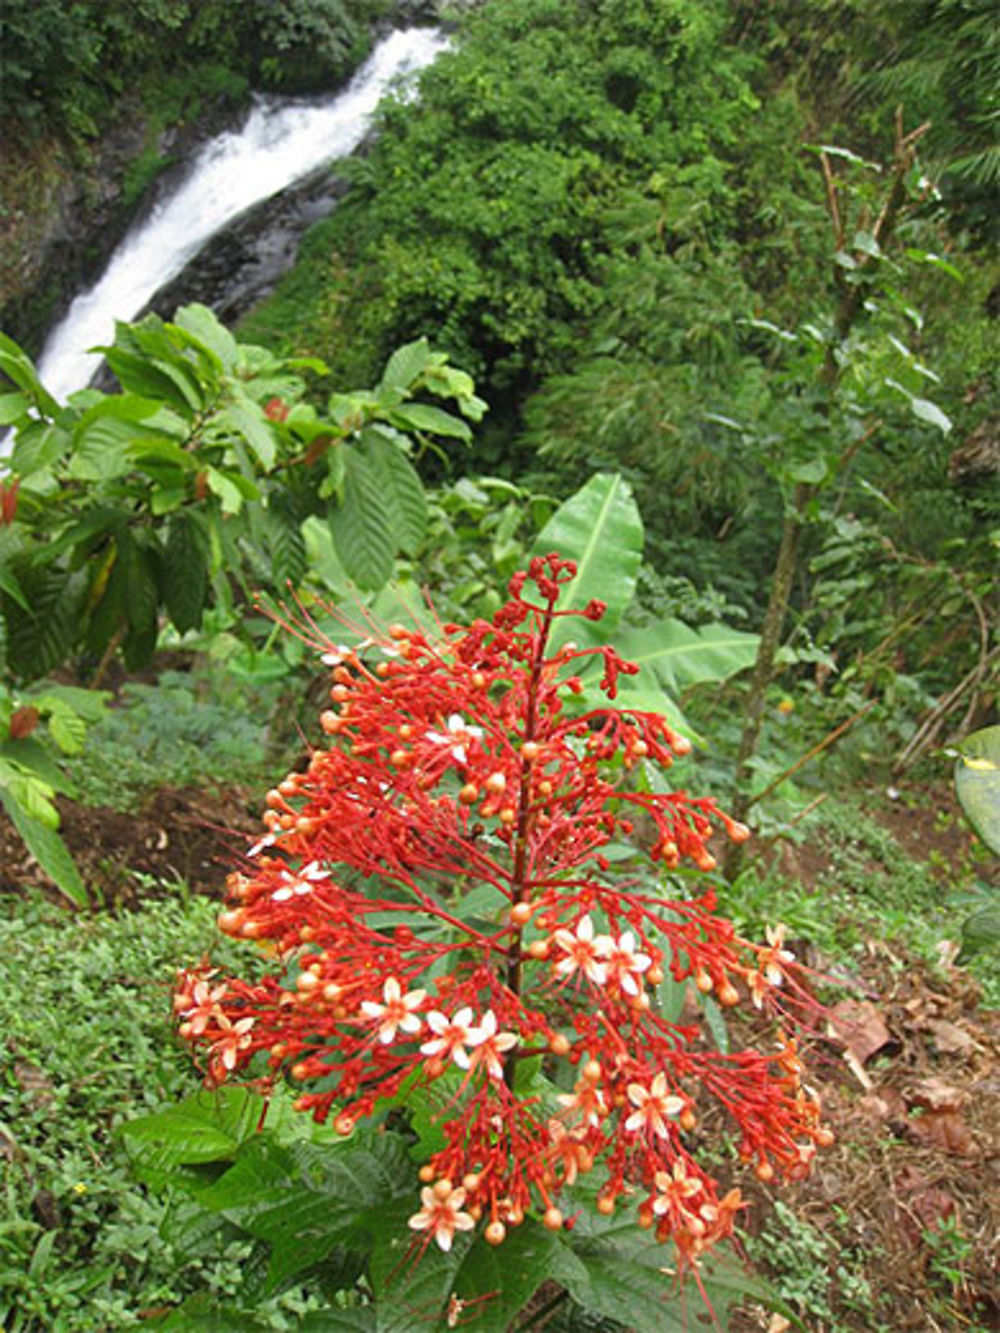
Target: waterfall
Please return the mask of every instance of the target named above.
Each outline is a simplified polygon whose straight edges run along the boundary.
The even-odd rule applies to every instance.
[[[59,400],[88,384],[100,365],[96,355],[86,349],[113,342],[115,320],[132,320],[145,308],[159,289],[179,274],[205,243],[252,206],[277,194],[329,162],[352,152],[363,139],[370,117],[389,82],[399,74],[418,70],[432,61],[448,43],[436,29],[417,28],[393,32],[380,43],[343,92],[315,101],[260,97],[241,130],[223,133],[203,146],[178,185],[128,232],[94,287],[75,298],[68,312],[48,337],[37,365],[43,385]]]

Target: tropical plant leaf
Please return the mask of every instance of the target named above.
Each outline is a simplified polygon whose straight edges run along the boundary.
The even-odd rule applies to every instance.
[[[1000,854],[1000,724],[977,731],[961,741],[954,774],[956,794],[969,821],[982,841],[995,853]]]
[[[195,518],[185,513],[178,513],[171,519],[163,559],[163,598],[172,622],[180,633],[200,628],[208,591],[208,543],[203,530]]]
[[[273,468],[277,457],[277,442],[272,428],[259,405],[244,394],[239,394],[237,400],[226,407],[215,419],[215,426],[229,430],[247,443],[263,469],[266,473]]]
[[[577,576],[564,588],[559,606],[583,606],[596,597],[608,606],[597,633],[603,642],[613,635],[625,610],[634,595],[643,548],[643,524],[628,484],[617,474],[596,474],[555,512],[539,534],[532,548],[532,555],[546,555],[553,551],[577,563]],[[552,638],[554,647],[570,638],[581,641],[594,637],[585,621],[559,622]]]
[[[78,627],[78,590],[76,581],[64,572],[23,568],[18,571],[19,582],[30,609],[26,612],[5,593],[3,600],[3,614],[7,631],[7,662],[16,675],[25,679],[35,679],[62,665],[74,644]]]
[[[211,309],[200,303],[192,303],[176,310],[173,323],[191,336],[197,345],[211,353],[217,360],[221,368],[230,372],[236,367],[239,357],[238,344],[230,332],[219,321]]]
[[[344,446],[345,481],[342,503],[330,511],[329,525],[337,553],[349,577],[364,589],[375,590],[385,585],[392,573],[394,548],[390,513],[384,498],[377,473],[364,455],[355,446]]]
[[[433,357],[427,338],[423,337],[399,348],[389,357],[378,388],[401,392],[407,390],[413,383],[431,364]]]
[[[294,505],[287,502],[286,497],[279,493],[271,496],[266,514],[265,531],[268,550],[271,561],[271,575],[274,587],[283,594],[289,584],[297,585],[302,579],[307,567],[306,543],[301,524]]]
[[[0,370],[5,374],[25,393],[29,396],[44,415],[52,417],[58,414],[60,407],[57,401],[47,392],[39,379],[33,362],[14,340],[0,332]]]
[[[66,897],[78,907],[85,908],[89,902],[86,887],[64,841],[57,831],[30,817],[7,792],[0,790],[0,800],[23,841],[42,869]]]
[[[362,439],[382,490],[383,499],[389,515],[391,531],[397,548],[410,556],[414,553],[426,531],[428,514],[426,498],[421,480],[415,469],[399,447],[379,432],[376,427],[364,432]]]
[[[649,628],[621,630],[615,637],[615,647],[624,658],[639,665],[641,670],[652,672],[669,692],[676,693],[694,684],[723,680],[754,663],[759,639],[757,635],[736,630],[719,623],[693,628],[671,617]]]
[[[225,1087],[213,1090],[202,1090],[167,1110],[125,1123],[121,1135],[136,1174],[145,1182],[162,1185],[176,1175],[185,1181],[191,1179],[180,1168],[207,1163],[233,1160],[241,1146],[256,1135],[265,1108],[263,1099],[244,1088]]]
[[[472,437],[471,429],[465,421],[432,405],[417,403],[406,403],[391,410],[389,417],[392,423],[405,431],[414,430],[439,436],[459,439],[466,442],[470,441]]]
[[[13,571],[7,563],[0,562],[0,592],[4,593],[24,611],[30,614],[30,608],[24,593]]]

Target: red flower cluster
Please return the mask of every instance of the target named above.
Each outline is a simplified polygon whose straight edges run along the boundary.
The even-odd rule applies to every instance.
[[[656,992],[666,973],[731,1006],[746,992],[759,1007],[796,993],[779,927],[762,947],[736,939],[731,924],[713,914],[713,894],[691,901],[668,899],[656,877],[616,878],[609,859],[642,828],[645,856],[672,869],[687,859],[705,871],[716,864],[706,845],[716,820],[737,841],[748,835],[707,799],[650,792],[635,771],[640,759],[665,767],[690,747],[658,715],[609,707],[582,712],[579,664],[601,655],[604,691],[613,700],[618,674],[636,670],[609,649],[548,648],[553,624],[568,614],[598,620],[605,609],[594,601],[581,612],[556,610],[561,586],[574,577],[574,565],[551,556],[513,578],[510,601],[488,622],[443,627],[437,639],[394,626],[383,640],[348,649],[326,643],[334,707],[320,719],[331,744],[267,794],[266,836],[252,851],[252,872],[229,876],[230,905],[218,922],[228,935],[274,943],[282,972],[255,984],[184,974],[175,1003],[184,1037],[207,1050],[209,1078],[221,1081],[258,1057],[301,1088],[295,1106],[348,1132],[391,1100],[418,1088],[438,1093],[444,1145],[420,1170],[422,1206],[410,1226],[447,1250],[455,1232],[484,1223],[486,1240],[497,1243],[532,1210],[553,1230],[563,1225],[559,1192],[601,1164],[600,1212],[611,1213],[623,1196],[636,1198],[639,1222],[691,1258],[730,1232],[742,1202],[736,1189],[723,1196],[689,1149],[701,1092],[718,1098],[741,1133],[740,1153],[763,1178],[804,1173],[817,1145],[830,1141],[815,1100],[802,1086],[794,1042],[785,1039],[775,1053],[722,1053],[701,1042],[698,1027],[668,1021],[658,1011]],[[545,1100],[528,1076],[541,1063],[566,1090]],[[569,1078],[557,1078],[560,1061],[573,1067]]]

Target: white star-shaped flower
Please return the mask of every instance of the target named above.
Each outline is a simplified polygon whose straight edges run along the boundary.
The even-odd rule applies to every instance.
[[[454,713],[447,718],[447,733],[429,730],[425,734],[426,738],[436,744],[450,745],[450,754],[459,764],[467,763],[467,752],[465,742],[472,738],[481,738],[483,734],[482,729],[468,724],[460,714]],[[457,737],[462,737],[459,742],[455,744]]]
[[[280,877],[284,882],[281,887],[271,894],[272,900],[278,902],[286,901],[297,895],[301,896],[310,893],[315,883],[328,880],[329,874],[315,861],[310,863],[294,874],[288,871],[280,871]]]
[[[608,935],[595,936],[592,918],[587,913],[578,922],[575,933],[563,927],[554,931],[553,942],[567,955],[555,964],[554,970],[557,976],[567,979],[578,970],[596,985],[605,985],[607,978],[607,965],[603,960],[609,958],[614,944]]]
[[[421,1029],[422,1020],[415,1012],[426,998],[426,990],[420,989],[404,993],[397,978],[389,977],[383,985],[383,1004],[372,1001],[363,1001],[360,1007],[362,1013],[378,1024],[377,1034],[380,1044],[389,1045],[395,1038],[397,1029],[407,1034],[415,1034]]]
[[[636,1132],[648,1128],[661,1138],[669,1138],[669,1121],[683,1111],[685,1103],[682,1098],[668,1093],[668,1087],[665,1075],[661,1072],[656,1074],[649,1089],[638,1083],[629,1084],[627,1090],[629,1099],[637,1109],[625,1121],[625,1132]]]
[[[473,1027],[473,1010],[469,1007],[463,1007],[450,1019],[440,1011],[432,1011],[426,1015],[427,1025],[435,1036],[420,1046],[421,1053],[431,1059],[447,1060],[450,1056],[456,1065],[463,1069],[469,1069],[470,1058],[465,1046],[472,1045],[472,1034],[476,1031]]]

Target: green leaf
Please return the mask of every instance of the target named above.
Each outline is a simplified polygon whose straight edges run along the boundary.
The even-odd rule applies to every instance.
[[[0,397],[0,426],[7,427],[24,418],[31,405],[31,399],[23,393],[2,393]]]
[[[448,1328],[447,1315],[451,1299],[467,1304],[463,1312],[476,1333],[506,1333],[536,1291],[551,1275],[561,1256],[559,1241],[535,1220],[527,1218],[521,1227],[511,1229],[502,1247],[491,1247],[479,1233],[471,1240],[457,1235],[452,1251],[444,1254],[432,1244],[416,1263],[407,1264],[404,1257],[410,1237],[388,1227],[377,1243],[372,1263],[379,1333],[412,1333],[415,1327],[444,1331]]]
[[[219,498],[223,514],[238,514],[242,508],[244,497],[241,489],[232,475],[225,474],[214,467],[209,467],[206,471],[206,477],[209,490]]]
[[[127,350],[119,346],[96,348],[103,353],[109,366],[125,390],[169,404],[188,419],[204,407],[204,398],[189,369],[183,370],[177,366],[151,360],[145,352]],[[125,326],[118,324],[119,336]]]
[[[34,687],[29,697],[39,706],[43,707],[52,699],[61,700],[89,724],[95,724],[106,715],[108,702],[113,698],[110,692],[50,682],[46,682],[41,686]]]
[[[432,355],[427,338],[423,337],[418,340],[397,349],[386,364],[379,387],[385,389],[401,391],[407,390],[421,374],[425,371],[432,361]]]
[[[17,739],[9,738],[0,743],[0,759],[26,773],[35,775],[52,790],[69,793],[73,788],[53,756],[43,743],[36,739],[37,734]],[[24,697],[44,711],[45,705],[44,699],[37,700],[31,696]]]
[[[29,396],[44,416],[54,417],[60,412],[60,405],[44,388],[39,379],[33,362],[14,340],[0,332],[0,370],[8,376],[15,384]]]
[[[27,478],[56,464],[70,446],[71,440],[67,432],[47,422],[33,422],[18,431],[11,457],[11,468],[16,475]]]
[[[912,397],[910,401],[912,411],[917,418],[929,424],[936,426],[945,436],[952,431],[952,421],[942,410],[929,400],[918,397]]]
[[[465,421],[432,405],[408,403],[392,409],[387,415],[390,421],[404,430],[414,430],[440,436],[459,439],[466,442],[470,441],[472,437],[471,429]]]
[[[544,556],[553,551],[577,564],[577,576],[562,592],[559,607],[584,607],[593,597],[605,602],[608,608],[597,633],[603,640],[613,633],[634,594],[643,548],[643,525],[629,485],[617,474],[597,474],[560,506],[536,538],[530,554]],[[585,640],[589,622],[563,620],[551,638],[554,646],[569,639]]]
[[[828,475],[828,465],[825,459],[819,457],[800,462],[790,462],[783,470],[785,476],[791,481],[811,485],[821,485]]]
[[[208,591],[208,543],[202,527],[192,515],[181,513],[171,519],[163,560],[163,597],[170,618],[180,633],[200,628]]]
[[[652,672],[668,692],[676,694],[694,684],[721,681],[754,664],[760,636],[732,629],[720,622],[694,628],[670,617],[649,628],[621,630],[615,637],[615,647],[626,660],[636,663],[642,671]]]
[[[7,660],[10,667],[17,675],[27,680],[36,679],[63,664],[76,638],[79,626],[77,581],[66,573],[27,568],[19,571],[19,582],[30,609],[27,613],[4,596],[3,612],[7,633]]]
[[[306,545],[301,523],[292,504],[288,503],[282,493],[272,495],[265,513],[265,534],[270,557],[273,586],[283,594],[289,584],[296,585],[301,581],[307,568]]]
[[[606,1220],[585,1207],[573,1233],[559,1233],[562,1244],[552,1264],[552,1277],[567,1288],[574,1301],[590,1314],[612,1319],[638,1333],[689,1333],[704,1299],[690,1276],[682,1291],[678,1286],[671,1247],[649,1241],[628,1214]],[[718,1320],[712,1327],[727,1328],[726,1307],[738,1296],[751,1293],[759,1297],[764,1290],[727,1257],[712,1254],[699,1263],[699,1277]]]
[[[1000,952],[1000,904],[984,906],[969,914],[962,924],[962,945],[960,958],[964,960],[977,954],[986,952],[993,953]]]
[[[343,502],[329,513],[329,523],[336,551],[347,573],[362,589],[377,590],[387,582],[392,573],[394,548],[390,514],[377,474],[365,455],[353,446],[344,446],[345,480]]]
[[[162,1185],[186,1166],[233,1160],[242,1145],[255,1137],[264,1107],[263,1099],[244,1088],[226,1087],[211,1091],[202,1090],[175,1106],[155,1114],[127,1122],[120,1132],[137,1176],[145,1182]]]
[[[177,310],[173,322],[192,336],[200,346],[211,352],[225,371],[233,372],[239,359],[238,345],[230,332],[219,321],[210,308],[198,303],[192,303]]]
[[[277,444],[274,432],[262,409],[246,395],[241,395],[239,399],[220,412],[213,423],[217,427],[227,428],[247,442],[263,469],[267,472],[273,468],[277,457]]]
[[[1000,855],[1000,724],[976,731],[966,738],[958,745],[960,754],[956,762],[954,778],[957,797],[971,825],[987,847]]]
[[[51,706],[51,710],[48,723],[50,733],[57,746],[67,755],[74,755],[82,752],[86,743],[87,724],[74,710],[64,703],[53,700]]]
[[[23,841],[42,869],[56,885],[76,906],[83,908],[88,906],[88,897],[86,888],[66,844],[57,832],[27,815],[8,794],[0,789],[0,800]]]
[[[9,597],[24,611],[30,613],[30,608],[24,593],[13,571],[6,562],[0,562],[0,592],[4,593]]]
[[[382,497],[389,515],[390,529],[397,548],[409,556],[414,554],[426,531],[428,514],[426,498],[420,478],[412,464],[398,446],[372,428],[363,433],[362,440],[382,491]]]

